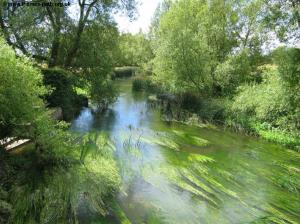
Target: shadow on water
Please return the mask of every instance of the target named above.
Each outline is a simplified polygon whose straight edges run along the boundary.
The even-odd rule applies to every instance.
[[[88,108],[84,108],[79,116],[72,122],[72,130],[78,132],[107,131],[116,147],[116,157],[123,183],[117,201],[123,213],[123,223],[217,223],[300,223],[300,155],[293,151],[288,150],[276,145],[253,138],[221,130],[189,126],[177,123],[168,123],[161,121],[159,112],[147,106],[147,96],[143,93],[132,93],[130,80],[117,81],[120,92],[118,100],[103,114],[95,114]]]

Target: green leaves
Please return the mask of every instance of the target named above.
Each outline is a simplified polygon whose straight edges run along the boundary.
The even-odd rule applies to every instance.
[[[176,92],[184,92],[186,89],[208,94],[212,87],[215,79],[215,70],[217,65],[224,60],[226,56],[231,50],[234,45],[233,36],[231,27],[232,25],[229,21],[235,21],[227,19],[233,14],[229,4],[224,4],[220,1],[212,1],[211,6],[205,1],[179,1],[171,5],[170,9],[161,16],[159,26],[154,42],[154,51],[156,56],[154,60],[154,66],[155,80],[161,84],[165,83],[167,89]]]
[[[149,39],[147,39],[145,35],[141,33],[135,35],[129,34],[121,34],[118,40],[118,47],[119,55],[117,58],[117,64],[120,66],[139,66],[141,67],[146,65],[153,57],[153,53],[151,48]]]
[[[42,84],[42,77],[39,70],[33,67],[31,62],[27,59],[23,58],[17,58],[13,50],[5,44],[3,39],[0,37],[0,129],[1,129],[0,133],[5,133],[6,127],[9,127],[20,130],[26,130],[26,126],[35,121],[44,111],[44,106],[40,97],[46,93],[46,89]]]

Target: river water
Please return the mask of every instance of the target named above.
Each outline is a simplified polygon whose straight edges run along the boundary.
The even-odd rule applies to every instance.
[[[72,131],[84,133],[98,131],[106,131],[116,146],[116,159],[118,163],[122,180],[122,186],[117,198],[117,203],[123,214],[123,218],[115,223],[170,223],[187,224],[210,223],[214,224],[233,223],[300,223],[300,154],[277,145],[254,138],[214,128],[203,128],[172,122],[165,122],[161,120],[159,110],[150,107],[147,103],[147,94],[131,92],[131,80],[121,80],[116,82],[120,91],[118,99],[105,114],[98,115],[93,113],[90,108],[84,108],[72,124]]]

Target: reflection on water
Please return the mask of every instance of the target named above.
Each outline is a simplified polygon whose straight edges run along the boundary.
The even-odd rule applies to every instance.
[[[116,156],[123,181],[123,185],[118,196],[118,202],[125,214],[127,221],[134,223],[274,223],[300,223],[300,173],[299,154],[281,147],[252,138],[228,132],[204,128],[199,128],[173,123],[165,123],[160,120],[158,111],[148,108],[146,98],[143,94],[132,94],[131,89],[131,84],[129,80],[119,81],[120,96],[107,112],[101,114],[93,113],[91,109],[84,108],[78,118],[73,121],[71,129],[78,132],[107,131],[117,147]]]

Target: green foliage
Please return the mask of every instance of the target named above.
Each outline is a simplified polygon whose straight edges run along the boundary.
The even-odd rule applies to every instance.
[[[68,149],[64,155],[60,150],[60,167],[54,164],[49,162],[49,156],[47,159],[48,163],[41,163],[41,161],[30,159],[36,155],[30,152],[22,155],[24,161],[22,170],[17,170],[15,185],[11,190],[10,199],[14,205],[14,211],[9,223],[43,223],[47,222],[60,223],[70,222],[75,223],[79,222],[81,214],[84,210],[90,213],[104,216],[108,213],[106,203],[107,198],[110,198],[118,188],[120,182],[117,168],[112,156],[113,148],[106,135],[102,133],[93,133],[82,137],[77,144],[73,138],[64,138],[65,143],[61,146],[61,141],[57,142],[53,142],[52,147],[63,147]],[[63,156],[68,156],[68,159],[62,163]]]
[[[91,99],[92,101],[99,109],[104,110],[112,103],[115,102],[117,96],[117,92],[114,85],[112,80],[108,77],[107,73],[102,73],[102,71],[97,69],[89,72],[89,86]]]
[[[263,20],[265,26],[275,31],[278,38],[282,41],[287,41],[295,37],[295,39],[299,38],[300,17],[299,8],[299,1],[295,0],[284,0],[286,1],[278,0],[274,0],[272,1],[266,1],[266,8]]]
[[[171,5],[169,9],[161,16],[159,25],[155,33],[155,37],[153,45],[155,54],[154,65],[154,71],[155,75],[154,80],[162,85],[168,90],[173,92],[196,91],[203,94],[209,94],[214,88],[216,76],[215,71],[218,64],[223,62],[228,54],[237,44],[234,35],[234,31],[232,28],[236,22],[232,17],[233,13],[231,2],[216,1],[211,1],[211,5],[204,1],[179,1]]]
[[[103,82],[104,78],[109,80],[108,76],[116,64],[118,53],[118,44],[117,43],[119,34],[115,23],[112,16],[117,10],[127,12],[129,17],[134,16],[136,0],[113,0],[103,1],[98,0],[94,1],[82,1],[71,2],[75,9],[70,11],[65,7],[29,7],[25,6],[15,7],[6,7],[4,3],[0,5],[0,28],[7,43],[13,47],[19,54],[26,55],[46,64],[51,68],[58,66],[78,72],[82,71],[82,78],[89,83],[91,95],[99,101],[100,96],[95,97],[96,92],[95,87]],[[74,94],[67,90],[66,98],[60,100],[65,101],[61,106],[66,111],[65,115],[69,120],[73,114],[71,106]],[[90,70],[96,70],[102,81],[97,82],[89,78]],[[110,101],[115,96],[110,96],[104,95],[102,101]],[[84,99],[75,99],[76,103]],[[107,84],[103,84],[104,89]],[[55,97],[55,93],[51,96]],[[52,99],[56,101],[60,99]],[[75,14],[79,15],[74,17]]]
[[[183,109],[191,111],[195,113],[198,112],[201,106],[203,98],[199,97],[199,95],[192,92],[186,92],[179,95],[179,97],[180,105]]]
[[[3,201],[8,203],[8,199],[9,193],[8,191],[10,186],[9,185],[9,181],[11,177],[14,173],[12,168],[9,164],[8,162],[9,160],[9,154],[7,153],[6,152],[2,146],[0,148],[0,182],[1,180],[0,189],[0,200],[4,200]],[[0,216],[4,215],[6,214],[1,214]]]
[[[300,111],[300,78],[299,67],[300,53],[299,49],[283,47],[266,56],[262,54],[266,49],[271,32],[276,32],[282,41],[292,43],[298,36],[295,32],[299,27],[299,6],[293,1],[264,1],[260,0],[242,1],[180,1],[171,2],[165,1],[157,11],[151,28],[152,45],[155,57],[152,61],[154,74],[152,80],[167,92],[175,93],[181,109],[191,111],[200,115],[203,120],[207,121],[224,123],[238,130],[244,129],[251,133],[255,133],[265,138],[291,146],[296,146],[298,141]],[[262,129],[260,125],[267,126]],[[135,83],[140,86],[140,82]]]
[[[289,132],[281,130],[278,128],[270,128],[270,124],[266,123],[255,123],[257,124],[252,124],[252,127],[255,132],[260,136],[265,139],[269,141],[275,142],[286,146],[292,148],[294,148],[299,151],[300,149],[300,133],[294,132]]]
[[[49,104],[50,107],[61,107],[63,111],[64,119],[68,120],[72,118],[75,112],[83,106],[87,106],[87,99],[83,96],[77,94],[74,87],[75,81],[75,76],[71,73],[65,70],[58,68],[53,68],[47,69],[42,70],[44,78],[44,84],[52,89],[51,93],[45,96],[46,100]]]
[[[203,120],[214,123],[223,124],[224,124],[225,121],[227,116],[228,116],[228,108],[230,104],[230,100],[229,102],[228,99],[224,98],[214,98],[210,99],[204,100],[202,104],[200,109],[199,109],[198,113]]]
[[[237,87],[245,83],[254,82],[261,82],[261,77],[260,72],[256,67],[263,63],[263,59],[260,55],[256,56],[248,49],[244,49],[244,50],[233,56],[229,56],[224,62],[219,64],[216,69],[215,80],[215,86],[219,86],[219,92],[214,92],[214,95],[233,96],[237,89]]]
[[[300,129],[300,106],[299,108],[300,102],[300,49],[296,48],[279,48],[275,53],[275,61],[277,65],[278,63],[278,68],[283,87],[284,87],[288,104],[287,102],[290,113],[289,119],[294,123],[294,129]]]
[[[279,75],[277,68],[273,66],[269,66],[264,68],[263,74],[263,82],[259,84],[247,84],[244,86],[239,87],[240,91],[238,95],[235,98],[233,106],[233,110],[237,110],[248,115],[254,115],[262,121],[274,122],[275,125],[277,121],[273,119],[279,114],[285,113],[286,107],[284,100],[285,100],[285,94]]]
[[[297,122],[295,125],[297,115],[293,109],[293,101],[289,100],[295,98],[291,98],[278,70],[275,66],[267,66],[263,68],[262,76],[263,80],[261,84],[250,84],[240,87],[240,93],[236,96],[232,107],[234,111],[238,111],[247,115],[256,117],[260,122],[266,122],[275,128],[280,127],[281,129],[292,130],[297,129]]]
[[[299,131],[298,120],[299,116],[294,101],[297,97],[298,92],[294,92],[294,89],[292,85],[286,86],[289,79],[285,80],[282,73],[288,73],[288,68],[284,71],[280,70],[280,67],[268,65],[269,66],[262,67],[262,82],[258,84],[252,83],[239,87],[239,92],[235,97],[232,106],[233,115],[230,116],[247,129],[258,134],[259,135],[268,140],[274,141],[288,146],[295,147],[299,147]],[[293,77],[292,84],[295,81]],[[295,75],[296,73],[291,73]]]
[[[147,39],[145,35],[141,33],[134,35],[127,33],[129,34],[121,34],[118,41],[119,51],[119,55],[117,60],[119,66],[137,66],[142,67],[152,59],[153,57],[152,49],[151,48],[149,39]]]
[[[75,66],[81,63],[81,59],[84,58],[83,62],[89,64],[88,57],[94,65],[93,56],[101,53],[94,51],[95,47],[100,47],[102,41],[106,41],[112,30],[116,33],[116,24],[113,22],[112,15],[117,10],[127,12],[128,17],[133,17],[135,10],[136,0],[113,0],[103,1],[97,0],[95,1],[89,1],[84,4],[78,1],[72,3],[75,7],[73,11],[79,17],[74,17],[73,12],[69,11],[67,7],[28,7],[24,6],[16,7],[6,7],[6,4],[1,4],[0,17],[1,24],[5,24],[0,27],[8,44],[22,52],[23,54],[47,61],[50,66]],[[81,54],[82,49],[88,52],[85,54]],[[102,48],[109,47],[102,44]]]
[[[8,203],[8,192],[2,189],[2,187],[0,187],[0,223],[7,223],[10,216],[13,210],[12,209],[12,205]],[[0,176],[1,178],[1,174]]]
[[[132,90],[135,91],[140,91],[144,90],[150,92],[154,92],[158,93],[159,91],[159,87],[155,85],[149,77],[146,77],[140,76],[135,78],[134,78],[132,82]]]
[[[2,38],[0,40],[0,134],[0,138],[12,135],[12,133],[21,135],[28,130],[28,125],[33,123],[40,115],[44,110],[44,106],[40,97],[46,93],[46,89],[42,84],[42,77],[39,70],[33,67],[31,62],[25,58],[17,58],[13,50],[5,44]]]
[[[5,137],[9,136],[24,137],[30,139],[31,143],[24,148],[21,153],[9,154],[1,148],[0,153],[0,221],[8,223],[78,223],[80,218],[80,211],[85,208],[94,214],[105,216],[108,212],[106,202],[107,198],[111,198],[120,185],[118,170],[112,155],[114,148],[106,134],[94,133],[84,137],[77,136],[65,131],[68,126],[64,123],[51,120],[40,97],[46,93],[46,89],[42,84],[42,76],[39,70],[35,69],[28,60],[21,58],[16,58],[15,53],[1,39],[0,46],[0,75],[1,129],[11,125],[10,132],[0,133]],[[57,88],[52,93],[51,103],[68,103],[64,95],[73,94],[71,74],[59,69],[44,70],[45,82]],[[8,194],[5,190],[9,190]]]
[[[78,67],[82,69],[101,69],[103,74],[105,70],[105,72],[110,73],[112,69],[116,64],[116,60],[118,47],[118,30],[114,25],[107,17],[101,17],[91,23],[85,30],[82,37],[78,51],[78,54],[73,63],[75,67]],[[88,79],[88,74],[83,74],[87,76],[86,79]]]

